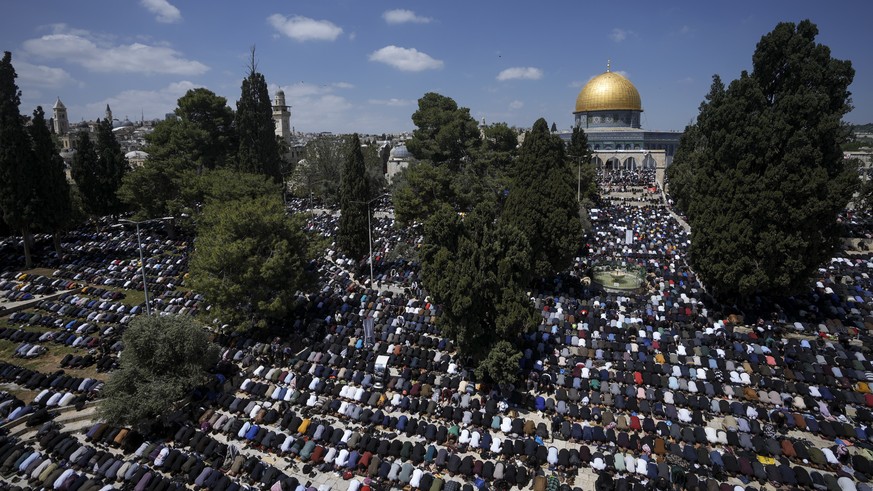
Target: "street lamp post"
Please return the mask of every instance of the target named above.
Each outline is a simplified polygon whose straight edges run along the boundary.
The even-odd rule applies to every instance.
[[[119,220],[119,224],[134,224],[136,228],[136,231],[141,268],[141,273],[143,282],[144,294],[145,310],[147,316],[151,316],[149,298],[148,296],[147,281],[142,244],[141,241],[140,228],[140,224],[153,223],[151,222],[170,220],[175,217],[163,217],[160,218],[142,221],[135,221],[124,219]]]
[[[361,204],[366,204],[367,206],[368,229],[369,251],[371,289],[375,285],[374,278],[373,255],[373,249],[372,230],[371,219],[370,204],[386,196],[386,194],[382,194],[365,202],[361,201],[351,201],[352,203]]]
[[[582,156],[568,155],[568,156],[577,160],[577,202],[581,202],[581,170]]]

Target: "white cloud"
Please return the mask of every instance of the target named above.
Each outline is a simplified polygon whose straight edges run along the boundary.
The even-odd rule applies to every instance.
[[[178,8],[170,4],[168,0],[141,0],[140,2],[142,6],[152,13],[156,15],[156,21],[163,23],[175,23],[182,20],[181,14]]]
[[[147,74],[166,74],[187,76],[200,75],[208,71],[209,67],[202,63],[184,58],[181,53],[167,46],[158,46],[139,43],[114,45],[110,43],[95,40],[97,36],[91,36],[80,30],[66,32],[57,32],[25,41],[23,45],[26,52],[37,57],[53,60],[61,60],[79,65],[95,72],[121,72]]]
[[[346,82],[337,82],[332,84],[334,87],[342,89],[351,89],[355,87],[353,84]]]
[[[585,84],[585,82],[579,81],[571,81],[568,85],[568,87],[575,88],[580,88],[584,86]]]
[[[389,45],[378,50],[372,53],[369,58],[372,61],[376,61],[387,64],[402,71],[411,71],[416,72],[431,69],[440,69],[444,65],[443,61],[435,59],[428,55],[413,48],[406,48]]]
[[[165,114],[173,112],[177,106],[178,100],[189,90],[199,86],[189,81],[179,81],[157,90],[126,90],[108,98],[81,106],[69,106],[70,121],[82,119],[94,119],[103,116],[107,104],[111,107],[114,117],[120,119],[128,118],[132,120],[138,120],[142,114],[148,119],[163,118]]]
[[[51,67],[43,65],[36,65],[20,61],[16,61],[14,64],[19,81],[19,86],[23,88],[28,87],[55,88],[59,88],[74,84],[78,84],[66,70],[59,68]]]
[[[395,107],[401,107],[414,105],[416,101],[406,99],[392,98],[387,99],[371,99],[367,102],[374,105],[381,105]]]
[[[537,80],[542,78],[543,74],[541,69],[533,67],[512,67],[514,68],[509,68],[502,71],[497,75],[497,80],[502,81],[517,79]]]
[[[312,40],[333,41],[342,34],[343,29],[329,21],[325,20],[317,20],[301,16],[296,16],[288,18],[280,14],[273,14],[267,18],[270,25],[280,33],[297,41],[303,42]]]
[[[515,110],[521,109],[524,105],[525,104],[521,101],[517,100],[513,100],[509,105],[510,109]]]
[[[624,41],[629,35],[633,35],[634,33],[633,31],[620,28],[613,28],[609,35],[610,39],[618,43]]]
[[[416,15],[413,11],[405,9],[396,9],[383,12],[383,19],[389,24],[416,23],[423,24],[432,22],[432,18],[420,16]]]

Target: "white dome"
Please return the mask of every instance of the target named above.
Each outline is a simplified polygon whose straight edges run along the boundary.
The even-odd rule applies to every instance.
[[[143,151],[138,150],[134,150],[129,152],[125,154],[125,158],[128,159],[144,159],[148,158],[149,154]]]

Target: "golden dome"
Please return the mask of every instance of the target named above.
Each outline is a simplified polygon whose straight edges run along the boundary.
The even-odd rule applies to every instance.
[[[575,112],[581,112],[611,110],[631,110],[642,111],[640,94],[632,83],[622,75],[608,71],[591,79],[581,90],[576,101]]]

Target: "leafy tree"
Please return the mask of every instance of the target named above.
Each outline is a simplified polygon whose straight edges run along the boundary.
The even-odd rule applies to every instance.
[[[459,108],[453,99],[431,92],[424,95],[418,102],[418,108],[411,118],[418,129],[413,131],[413,138],[408,141],[406,145],[411,154],[419,160],[428,160],[436,164],[445,164],[454,170],[458,169],[462,160],[470,155],[479,143],[480,132],[477,123],[471,116],[468,108]]]
[[[178,106],[175,111],[177,118],[162,121],[155,125],[153,132],[146,136],[147,144],[145,151],[150,155],[145,163],[124,176],[122,185],[119,191],[119,199],[136,211],[136,219],[146,219],[192,212],[192,203],[185,203],[182,198],[183,191],[204,171],[225,167],[234,160],[238,142],[234,125],[234,116],[225,99],[204,88],[191,89],[178,100]]]
[[[477,376],[481,379],[489,378],[495,382],[502,386],[508,386],[514,384],[517,380],[520,369],[520,361],[522,357],[522,353],[510,342],[504,340],[495,343],[483,360],[480,362],[475,371]]]
[[[306,143],[305,150],[305,158],[296,167],[293,173],[292,178],[298,196],[313,197],[323,200],[328,206],[333,206],[339,203],[340,195],[341,176],[345,154],[345,147],[340,137],[333,135],[320,135]]]
[[[54,244],[58,258],[63,257],[60,245],[60,233],[70,225],[74,215],[70,187],[66,177],[64,162],[58,153],[47,125],[43,109],[40,105],[34,112],[32,121],[28,128],[33,146],[33,166],[35,174],[41,177],[41,183],[34,188],[39,215],[37,221],[39,227],[53,234]]]
[[[213,307],[211,314],[239,329],[274,325],[285,320],[295,307],[296,292],[308,284],[304,268],[307,260],[305,256],[307,248],[301,219],[287,216],[279,196],[275,194],[256,198],[244,198],[233,201],[215,200],[206,205],[199,219],[197,240],[190,267],[192,287],[202,292]]]
[[[205,88],[196,88],[190,90],[178,100],[178,106],[175,112],[181,121],[198,130],[196,144],[199,163],[207,169],[212,169],[225,166],[232,162],[239,143],[234,122],[234,112],[227,104],[226,98],[219,96]]]
[[[501,185],[497,184],[511,153],[506,142],[506,133],[497,128],[488,129],[491,138],[486,137],[483,144],[482,133],[466,108],[458,108],[456,102],[450,98],[436,93],[427,93],[418,101],[419,107],[412,117],[417,128],[406,145],[411,154],[418,160],[403,171],[393,186],[392,198],[395,206],[395,211],[401,223],[425,219],[437,208],[446,204],[457,211],[470,212],[481,200],[496,201],[501,191]]]
[[[423,282],[427,290],[444,309],[439,322],[444,333],[455,340],[463,353],[480,360],[487,354],[493,344],[501,340],[516,340],[519,335],[536,325],[537,317],[526,292],[526,287],[529,282],[530,245],[521,231],[502,220],[495,220],[496,210],[493,204],[483,203],[463,218],[448,207],[441,207],[425,224],[425,241],[421,253]]]
[[[13,229],[22,233],[23,238],[26,268],[32,267],[31,247],[31,227],[39,213],[34,197],[34,191],[38,185],[38,176],[34,174],[31,164],[33,157],[30,140],[24,126],[24,121],[19,113],[20,99],[20,92],[15,82],[17,76],[11,61],[11,53],[7,51],[0,62],[0,208],[3,220]]]
[[[124,348],[120,361],[121,368],[113,372],[106,385],[98,411],[101,417],[115,425],[131,425],[139,429],[145,428],[180,407],[194,388],[207,382],[208,373],[218,361],[218,347],[209,340],[208,333],[190,318],[179,316],[160,316],[148,317],[140,316],[133,320],[123,334],[122,341]]]
[[[848,88],[855,74],[850,62],[832,58],[829,48],[815,42],[817,27],[808,20],[798,24],[782,23],[761,38],[754,53],[752,74],[744,72],[721,93],[717,79],[682,150],[676,154],[681,167],[674,173],[679,185],[677,200],[686,208],[692,230],[690,262],[705,283],[719,296],[740,298],[756,294],[789,294],[803,289],[812,273],[834,253],[839,243],[838,213],[844,209],[858,183],[856,168],[844,161],[840,147],[849,135],[841,119],[850,109]]]
[[[511,128],[505,123],[496,123],[483,127],[484,137],[482,141],[483,150],[510,154],[514,152],[518,146],[518,137],[516,131]]]
[[[560,138],[550,133],[546,121],[541,118],[535,122],[520,151],[519,157],[516,161],[514,173],[515,179],[506,202],[503,218],[522,232],[533,247],[529,269],[536,275],[543,277],[554,275],[569,266],[581,243],[582,229],[574,191],[571,184],[574,180],[566,161],[563,143]]]
[[[266,197],[281,197],[281,186],[265,175],[245,173],[225,168],[205,172],[187,182],[182,191],[182,201],[192,207],[206,206],[219,202],[225,202]]]
[[[177,215],[184,212],[191,213],[191,203],[184,203],[181,196],[184,190],[198,175],[211,167],[206,162],[210,137],[205,129],[198,127],[195,123],[184,118],[161,121],[155,125],[153,132],[146,136],[147,145],[145,149],[149,156],[142,166],[137,167],[124,176],[118,193],[120,200],[136,211],[136,219],[145,219]]]
[[[237,103],[236,126],[239,137],[239,146],[237,156],[237,169],[246,172],[263,174],[271,177],[277,182],[281,181],[281,162],[280,149],[275,132],[275,124],[272,117],[272,105],[269,95],[264,75],[258,72],[253,48],[251,54],[251,59],[248,75],[242,82],[240,99]]]
[[[296,196],[308,198],[311,196],[320,199],[328,206],[337,206],[341,199],[341,185],[344,166],[348,153],[348,146],[351,136],[321,135],[309,141],[305,148],[305,157],[295,168],[291,178]],[[362,146],[365,168],[365,177],[371,196],[375,195],[385,187],[385,180],[383,166],[378,148],[373,145]]]
[[[369,249],[368,242],[369,227],[368,223],[370,210],[367,204],[370,195],[362,149],[358,135],[354,134],[348,144],[347,156],[343,167],[341,185],[340,206],[341,212],[338,229],[337,244],[340,250],[346,253],[349,257],[357,260],[366,255]]]
[[[454,175],[448,167],[435,165],[427,161],[413,162],[395,176],[392,182],[392,200],[395,207],[395,218],[402,224],[410,224],[415,221],[429,217],[445,204],[457,209],[454,189]]]

